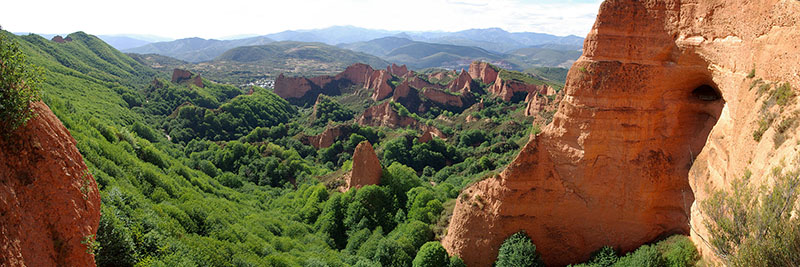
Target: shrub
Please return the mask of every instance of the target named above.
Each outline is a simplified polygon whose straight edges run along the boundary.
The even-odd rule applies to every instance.
[[[797,210],[796,202],[800,193],[800,178],[797,171],[783,174],[779,168],[773,172],[774,184],[769,190],[756,191],[745,179],[738,178],[733,180],[729,191],[720,190],[715,192],[707,199],[701,203],[700,207],[705,216],[704,223],[710,234],[709,240],[712,250],[716,254],[729,266],[795,266],[800,265],[800,223],[797,218],[792,216]]]
[[[450,264],[450,260],[446,251],[439,242],[435,241],[431,241],[426,243],[422,246],[414,259],[412,263],[414,267],[436,267],[447,266]]]
[[[494,265],[497,267],[517,267],[540,266],[545,266],[540,256],[536,251],[536,247],[528,236],[523,230],[512,235],[503,242],[499,250],[498,258]]]
[[[645,245],[640,247],[635,251],[619,259],[613,266],[618,267],[656,267],[665,266],[665,262],[661,254],[654,245]]]
[[[29,120],[35,116],[34,111],[30,108],[31,103],[40,100],[41,96],[40,90],[41,78],[43,70],[41,68],[27,64],[25,55],[19,49],[15,41],[10,40],[2,33],[0,33],[0,119],[0,133],[7,135],[23,125]]]

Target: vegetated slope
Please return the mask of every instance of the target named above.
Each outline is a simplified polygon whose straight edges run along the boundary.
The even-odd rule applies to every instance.
[[[152,43],[139,47],[123,50],[127,53],[150,54],[158,54],[167,56],[190,62],[199,62],[211,60],[229,50],[236,47],[267,44],[273,42],[273,40],[262,36],[232,40],[221,40],[197,38],[188,38],[165,42]]]
[[[312,43],[285,41],[257,46],[245,46],[232,49],[219,56],[214,61],[186,66],[192,71],[201,73],[206,77],[219,81],[239,83],[270,77],[276,77],[281,73],[297,75],[312,75],[329,74],[341,71],[351,64],[359,62],[365,63],[377,68],[385,68],[389,63],[377,57],[320,43]]]
[[[264,35],[267,37],[277,41],[292,41],[315,42],[321,42],[331,45],[335,45],[343,43],[348,43],[359,42],[394,35],[395,32],[383,30],[376,30],[350,26],[333,26],[322,29],[306,30],[290,30],[272,34]]]
[[[549,44],[512,50],[506,54],[487,50],[476,41],[469,43],[463,42],[458,45],[416,41],[398,37],[386,37],[368,41],[337,45],[343,48],[366,53],[380,57],[388,61],[407,65],[416,69],[421,69],[433,67],[457,69],[468,66],[470,62],[477,60],[489,61],[507,68],[519,70],[540,66],[568,68],[581,54],[579,50],[569,45]]]
[[[467,66],[473,61],[477,60],[496,61],[502,58],[502,55],[490,52],[481,48],[452,45],[419,42],[415,42],[394,49],[385,55],[386,59],[392,62],[396,62],[405,64],[415,68],[443,67],[456,68],[460,66]]]
[[[355,51],[362,52],[380,57],[384,57],[388,54],[394,49],[416,42],[407,38],[395,37],[385,37],[381,38],[375,39],[363,42],[347,43],[336,45],[339,47]]]
[[[99,38],[116,49],[119,50],[128,49],[143,46],[153,42],[126,36],[101,35],[96,37]]]
[[[506,59],[520,66],[537,66],[554,67],[569,68],[580,56],[582,52],[578,50],[565,50],[537,47],[527,47],[518,49],[508,52]]]
[[[146,89],[156,72],[140,64],[92,36],[80,32],[69,35],[74,41],[62,44],[51,42],[38,36],[13,37],[34,63],[45,68],[44,99],[76,139],[78,147],[100,188],[103,205],[97,239],[102,245],[96,257],[99,266],[131,266],[137,263],[149,264],[226,266],[235,262],[262,265],[271,265],[321,258],[333,265],[341,261],[330,255],[327,242],[310,234],[309,226],[289,216],[301,207],[277,199],[292,198],[293,193],[246,183],[237,190],[223,185],[216,179],[190,167],[200,159],[190,160],[181,146],[168,141],[166,136],[158,130],[160,123],[170,119],[154,112],[152,107],[166,104],[162,98],[151,96]],[[232,153],[235,143],[218,152]],[[227,162],[234,154],[227,156],[220,155],[220,162]],[[274,154],[276,160],[290,155]],[[186,88],[188,102],[194,101]],[[182,95],[172,91],[167,97]],[[255,147],[249,146],[245,149],[251,153]],[[215,163],[214,153],[207,153]],[[314,170],[309,167],[304,169],[310,173]],[[244,100],[251,96],[238,96]],[[241,160],[240,153],[234,159]],[[133,101],[127,101],[127,94]]]
[[[413,35],[422,41],[465,46],[476,46],[487,50],[499,52],[506,52],[525,47],[547,44],[556,44],[579,49],[583,43],[583,38],[574,35],[566,36],[557,36],[543,33],[523,32],[519,32],[511,33],[499,28],[488,28],[484,29],[471,29],[457,32],[441,34],[429,34]]]

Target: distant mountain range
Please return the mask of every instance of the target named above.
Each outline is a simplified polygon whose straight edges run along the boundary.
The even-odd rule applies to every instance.
[[[257,36],[248,38],[232,40],[221,40],[197,38],[188,38],[165,42],[152,43],[139,47],[128,49],[122,51],[128,53],[149,54],[159,54],[190,62],[199,62],[211,60],[231,49],[238,47],[268,44],[274,42],[274,40],[264,36]]]
[[[240,39],[224,40],[189,38],[165,42],[150,43],[136,48],[122,49],[126,53],[149,54],[158,54],[193,63],[212,61],[232,49],[245,46],[263,45],[278,41],[291,41],[313,43],[322,43],[372,55],[392,63],[405,64],[412,68],[420,69],[434,67],[456,69],[465,67],[475,60],[488,61],[503,67],[520,70],[538,66],[555,67],[567,67],[579,57],[583,39],[576,36],[558,36],[546,34],[526,32],[512,33],[498,28],[474,29],[456,32],[405,32],[367,29],[349,26],[335,26],[323,29],[289,31]],[[251,54],[254,49],[245,49],[233,53],[240,56]],[[248,59],[253,62],[259,59]],[[375,64],[374,61],[364,63]]]

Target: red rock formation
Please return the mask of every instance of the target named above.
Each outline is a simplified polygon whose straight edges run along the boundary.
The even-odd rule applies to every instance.
[[[408,82],[409,86],[420,89],[425,88],[433,88],[442,89],[443,87],[437,84],[433,84],[418,77],[414,75],[415,76],[407,76],[406,81]]]
[[[471,92],[472,90],[472,85],[473,79],[468,72],[462,69],[458,77],[449,83],[447,87],[451,92],[460,92],[458,93]]]
[[[493,66],[487,62],[474,61],[470,64],[469,69],[469,74],[472,78],[481,80],[485,84],[489,84],[494,83],[498,76],[498,70]]]
[[[310,145],[318,149],[330,147],[333,143],[341,137],[341,136],[348,135],[352,132],[350,125],[343,125],[338,125],[326,128],[321,134],[314,136],[306,136],[300,139],[305,144]]]
[[[437,89],[430,88],[426,88],[422,91],[422,95],[433,102],[441,105],[461,108],[465,107],[465,105],[461,95],[455,95],[449,92]]]
[[[407,73],[408,75],[409,71],[408,69],[405,65],[399,66],[398,66],[393,63],[391,66],[387,66],[387,72],[388,72],[398,77],[404,77]]]
[[[356,63],[347,67],[343,72],[336,75],[334,79],[337,80],[347,80],[356,85],[365,85],[374,71],[369,65],[361,63]]]
[[[537,93],[530,93],[526,98],[527,105],[525,111],[525,116],[534,116],[543,110],[548,103],[548,99],[545,97]]]
[[[443,245],[452,254],[459,254],[469,266],[490,266],[503,239],[520,230],[525,230],[531,237],[548,265],[562,265],[584,261],[598,248],[608,245],[626,252],[666,234],[678,233],[689,234],[690,222],[694,241],[705,234],[701,212],[696,208],[711,188],[728,189],[728,182],[748,169],[753,173],[749,181],[757,184],[768,180],[769,170],[784,158],[794,157],[797,136],[775,149],[773,142],[753,141],[752,130],[757,127],[764,97],[751,90],[748,74],[753,68],[757,77],[772,81],[789,82],[794,89],[800,87],[800,78],[796,74],[800,66],[800,5],[795,1],[693,0],[607,0],[602,4],[595,25],[585,40],[583,56],[571,67],[567,80],[564,99],[552,123],[530,141],[502,174],[467,187],[458,199]],[[772,109],[783,116],[798,109],[795,105],[784,110]],[[701,251],[707,250],[703,242],[695,242]],[[770,128],[764,136],[774,134]],[[792,170],[799,163],[790,163]]]
[[[311,78],[297,77],[287,77],[282,74],[281,73],[275,81],[275,88],[274,92],[279,96],[285,99],[299,99],[304,97],[313,91],[316,92],[321,92],[322,88],[332,81],[334,77],[326,76],[320,76]]]
[[[389,84],[389,80],[393,77],[390,73],[384,70],[379,70],[374,72],[373,72],[364,87],[368,89],[374,90],[372,97],[373,100],[378,101],[382,100],[392,94],[393,90],[392,86]]]
[[[406,80],[397,86],[394,91],[392,98],[393,101],[399,103],[404,106],[411,111],[419,109],[422,102],[419,96],[418,91],[410,86],[408,80]]]
[[[72,38],[68,36],[69,37],[63,38],[62,36],[58,35],[56,35],[50,40],[57,43],[62,43],[71,42],[72,40]]]
[[[359,188],[368,185],[376,185],[380,184],[380,180],[382,173],[382,169],[378,158],[371,144],[367,141],[361,141],[355,149],[353,156],[352,169],[347,179],[348,190],[352,188]]]
[[[191,79],[193,75],[190,71],[176,68],[173,72],[171,81],[174,83],[179,83]]]
[[[32,119],[9,138],[0,138],[0,202],[0,266],[94,266],[94,255],[87,253],[87,246],[81,242],[92,237],[96,234],[100,216],[100,199],[96,183],[86,166],[73,138],[59,120],[43,102],[33,103],[33,108],[38,116]]]
[[[394,109],[391,104],[391,102],[385,102],[379,105],[373,106],[364,111],[357,121],[360,125],[381,126],[386,126],[384,127],[394,128],[410,126],[414,126],[418,124],[418,121],[411,117],[400,116]]]
[[[489,93],[493,94],[499,97],[505,101],[510,101],[516,93],[525,93],[530,95],[532,93],[539,93],[545,95],[551,92],[554,93],[555,91],[550,86],[543,84],[544,85],[527,84],[520,81],[514,80],[506,80],[498,77],[493,85],[489,87]]]
[[[425,131],[418,139],[419,142],[422,143],[426,143],[432,141],[433,137],[431,132]]]

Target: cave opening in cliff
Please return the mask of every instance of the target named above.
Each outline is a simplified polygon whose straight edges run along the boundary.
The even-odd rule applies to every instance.
[[[704,85],[699,86],[692,91],[692,95],[698,99],[704,101],[716,101],[722,99],[721,93],[718,90],[711,86],[707,84],[702,84]]]

